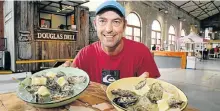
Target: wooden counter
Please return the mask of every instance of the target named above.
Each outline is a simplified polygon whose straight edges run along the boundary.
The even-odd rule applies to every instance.
[[[180,57],[181,59],[181,68],[184,69],[186,68],[186,64],[187,52],[179,52],[165,51],[152,51],[154,54],[154,56],[161,56],[176,57]]]

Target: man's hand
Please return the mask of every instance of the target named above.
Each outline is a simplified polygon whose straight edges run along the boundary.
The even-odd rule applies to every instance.
[[[70,61],[66,61],[65,63],[60,66],[67,67],[72,67],[76,68],[75,64],[74,64]]]
[[[149,73],[148,72],[144,72],[144,73],[139,76],[139,77],[148,78],[149,77]]]

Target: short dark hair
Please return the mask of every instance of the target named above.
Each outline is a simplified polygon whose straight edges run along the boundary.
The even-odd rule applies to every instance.
[[[118,10],[114,8],[105,8],[103,9],[96,14],[97,15],[99,15],[105,13],[107,11],[113,11],[117,13],[120,17],[124,17],[122,13]]]

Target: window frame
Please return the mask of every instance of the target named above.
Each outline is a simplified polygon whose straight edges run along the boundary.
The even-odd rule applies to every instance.
[[[155,44],[157,48],[158,45],[160,49],[162,46],[162,41],[161,43],[162,39],[161,34],[162,31],[160,22],[157,20],[155,20],[152,22],[151,29],[151,46],[152,48],[154,44],[152,43],[152,39],[154,39],[156,42]],[[159,23],[160,27],[160,31],[156,30],[153,30],[152,28],[152,24],[153,26],[154,21],[157,21]],[[155,37],[153,38],[152,35],[153,31],[155,34]],[[160,39],[158,39],[158,36],[157,37],[158,33],[160,33]],[[158,40],[160,41],[160,44],[158,44]]]
[[[186,32],[183,28],[182,30],[181,31],[181,37],[182,37],[186,36]],[[182,31],[183,29],[184,32],[184,36],[182,36]]]
[[[175,51],[176,49],[176,38],[177,40],[176,35],[175,27],[172,25],[170,25],[168,32],[168,50],[171,50],[170,47],[171,44],[174,45],[175,50],[174,48]],[[170,33],[170,28],[173,27],[174,31],[174,33]],[[171,35],[171,39],[170,41],[170,37]]]
[[[141,20],[137,13],[133,12],[129,13],[130,14],[132,14],[136,15],[139,20],[140,26],[133,25],[127,24],[126,26],[126,30],[128,27],[132,29],[132,31],[131,35],[127,34],[125,30],[125,36],[128,40],[131,36],[131,39],[130,40],[136,41],[135,38],[135,37],[139,38],[139,41],[136,42],[142,42],[141,32],[142,30],[141,24]],[[135,36],[135,29],[139,29],[140,31],[139,32],[139,36]],[[130,15],[128,15],[128,16],[129,16]],[[128,22],[127,21],[127,23],[128,23]],[[129,38],[128,39],[128,37],[129,37]]]

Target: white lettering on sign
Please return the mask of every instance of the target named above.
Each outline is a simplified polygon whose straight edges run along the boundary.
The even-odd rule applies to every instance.
[[[37,39],[44,39],[59,40],[74,40],[75,39],[75,35],[65,34],[50,33],[39,33],[38,31],[37,35]]]

